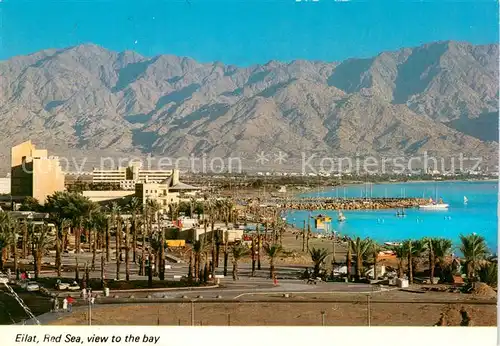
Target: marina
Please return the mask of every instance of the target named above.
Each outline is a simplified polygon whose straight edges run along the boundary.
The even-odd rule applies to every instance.
[[[497,207],[498,185],[497,181],[469,182],[439,182],[439,197],[446,201],[449,208],[419,208],[418,204],[413,208],[401,209],[398,205],[392,209],[365,209],[343,210],[346,220],[338,223],[337,217],[339,213],[335,210],[327,209],[314,211],[332,217],[332,229],[343,236],[358,237],[368,237],[381,243],[388,242],[399,242],[409,238],[418,239],[425,237],[441,237],[451,239],[456,247],[459,243],[459,235],[474,232],[484,237],[490,249],[496,254],[498,241],[497,232]],[[395,201],[402,201],[402,194],[403,188],[406,196],[423,196],[423,199],[414,198],[415,203],[426,204],[431,196],[435,197],[436,182],[419,182],[417,183],[377,184],[373,186],[373,192],[374,200],[380,201],[386,199],[377,197],[387,195],[389,200],[392,196]],[[303,210],[289,209],[287,216],[287,222],[299,228],[303,227],[303,222],[308,216],[311,211],[304,208]],[[356,185],[337,188],[341,191],[345,190],[347,196],[357,201],[363,201],[359,196],[360,187]],[[319,198],[335,200],[336,189],[319,192]],[[323,232],[317,230],[311,225],[313,232]],[[464,195],[468,197],[464,205]],[[412,201],[409,197],[405,200]],[[305,195],[306,199],[311,196]]]

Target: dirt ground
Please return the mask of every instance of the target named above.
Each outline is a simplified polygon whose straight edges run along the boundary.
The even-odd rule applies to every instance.
[[[437,324],[444,314],[445,326],[460,326],[463,321],[461,311],[466,311],[470,319],[469,325],[478,326],[497,326],[496,299],[473,299],[468,295],[437,293],[416,294],[395,291],[372,295],[369,309],[366,295],[333,295],[312,297],[308,295],[279,299],[268,297],[274,301],[214,302],[194,302],[194,325],[228,326],[319,326],[323,323],[328,326],[367,326],[369,322],[371,326],[432,326]],[[92,313],[94,325],[188,325],[192,325],[191,303],[170,302],[172,303],[160,303],[116,305],[96,305]],[[70,315],[63,316],[51,323],[55,325],[83,325],[87,323],[87,314],[85,310],[79,310]],[[478,302],[488,302],[488,305],[473,304]]]
[[[317,326],[322,325],[323,311],[326,326],[367,326],[369,317],[371,326],[434,326],[439,320],[442,313],[446,313],[451,326],[460,326],[459,310],[463,307],[472,318],[474,326],[496,326],[496,306],[490,305],[443,304],[441,305],[412,303],[404,304],[372,304],[370,318],[368,314],[367,304],[358,303],[276,303],[254,302],[245,304],[201,303],[195,303],[195,325],[230,326]],[[92,320],[93,325],[157,325],[159,320],[159,325],[191,325],[191,310],[190,303],[173,303],[169,304],[158,304],[115,306],[109,305],[96,306],[93,311]],[[87,325],[87,312],[74,312],[71,316],[63,317],[49,324],[54,325]]]

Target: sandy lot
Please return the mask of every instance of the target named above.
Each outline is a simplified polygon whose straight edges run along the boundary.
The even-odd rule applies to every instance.
[[[370,304],[369,312],[366,297],[358,297],[359,301],[346,301],[329,302],[321,301],[324,297],[316,297],[319,302],[303,301],[304,297],[297,297],[281,301],[254,301],[229,303],[225,302],[195,302],[194,307],[194,325],[228,326],[319,326],[323,323],[328,326],[367,326],[369,322],[371,326],[434,326],[444,312],[447,326],[459,326],[462,320],[460,309],[465,309],[472,320],[473,326],[497,326],[495,300],[490,300],[491,305],[473,305],[467,299],[454,302],[421,303],[416,298],[415,302],[397,303],[390,302],[397,297],[389,294],[387,297],[373,296],[374,302]],[[98,305],[93,308],[93,325],[158,325],[192,325],[191,303],[170,302],[154,304]],[[70,315],[63,316],[49,324],[56,325],[83,325],[87,323],[87,314],[85,310],[79,310]]]

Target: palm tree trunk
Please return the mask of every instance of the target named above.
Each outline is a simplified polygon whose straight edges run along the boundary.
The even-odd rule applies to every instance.
[[[357,280],[360,280],[361,278],[362,260],[362,256],[358,253],[356,257],[356,272]]]
[[[238,265],[237,261],[233,261],[233,265],[232,276],[234,281],[238,280]]]
[[[76,249],[77,253],[80,253],[81,246],[80,241],[81,231],[80,227],[76,227],[75,232],[75,251]]]
[[[273,279],[274,279],[275,275],[275,269],[274,262],[274,258],[271,257],[270,260],[270,278]]]
[[[219,268],[220,254],[220,241],[218,236],[216,243],[216,247],[215,262],[215,267]]]
[[[310,221],[308,221],[307,237],[306,242],[306,247],[308,253],[309,251],[309,242],[311,231]]]
[[[61,226],[60,226],[56,228],[56,260],[55,258],[56,265],[57,275],[60,279],[61,275],[62,267],[61,253],[62,251],[61,246],[60,231],[62,232]]]
[[[125,226],[125,269],[126,281],[129,281],[130,279],[129,257],[129,226],[128,221]]]
[[[95,230],[90,231],[95,233],[94,234],[92,246],[92,255],[91,270],[94,271],[95,269],[95,264],[97,245],[97,240],[98,236],[96,230]]]
[[[412,243],[410,239],[409,243],[408,260],[409,282],[409,284],[412,284],[413,282],[413,267],[412,248]]]
[[[251,247],[252,265],[252,269],[251,276],[254,277],[255,275],[256,259],[255,248],[256,246],[255,241],[255,237],[252,237]]]
[[[38,279],[40,275],[41,270],[42,260],[43,253],[41,249],[37,249],[36,252],[36,264],[35,269],[36,267],[35,274],[35,279]]]
[[[142,235],[142,242],[141,249],[141,270],[142,275],[145,275],[145,247],[146,249],[145,240],[145,233],[143,230]]]
[[[435,260],[434,253],[431,240],[430,242],[429,240],[429,268],[430,282],[432,285],[435,269]]]
[[[158,276],[160,269],[160,256],[161,250],[159,249],[154,253],[154,257],[155,261],[154,260],[155,266],[154,272],[153,274],[155,277]]]
[[[18,262],[17,245],[17,240],[15,240],[14,243],[14,273],[17,273],[18,271]]]
[[[164,229],[163,229],[159,232],[161,232],[160,242],[161,242],[160,246],[159,271],[159,276],[160,280],[165,280],[165,242]]]
[[[148,278],[148,287],[151,288],[152,288],[153,273],[153,269],[154,257],[152,253],[151,249],[148,249],[148,259],[149,263]]]
[[[197,281],[201,281],[201,278],[199,274],[200,273],[201,261],[201,256],[198,252],[198,254],[196,254],[196,278],[199,280]]]
[[[105,270],[104,272],[105,266],[105,248],[103,245],[105,244],[101,244],[101,253],[100,262],[101,260],[100,267],[101,271],[100,275],[101,279],[101,285],[104,289],[104,276]]]
[[[228,244],[227,239],[224,244],[224,276],[227,276],[228,264],[229,255],[228,250]]]
[[[320,263],[314,263],[314,270],[313,274],[314,278],[318,277],[319,275],[320,267]]]
[[[306,222],[304,219],[304,224],[302,232],[302,252],[305,252],[305,245],[306,229]]]
[[[106,262],[109,262],[110,260],[110,237],[111,239],[110,230],[110,222],[107,223],[106,232],[106,237],[105,242],[106,240]]]
[[[346,257],[347,271],[347,276],[349,282],[351,279],[351,275],[352,259],[351,248],[349,243],[348,242],[347,259]]]
[[[133,256],[133,262],[136,263],[137,257],[137,221],[134,217],[133,224],[133,231],[132,235],[133,239],[132,238]]]
[[[120,247],[121,247],[120,241],[121,235],[121,222],[119,221],[118,220],[115,234],[116,246],[116,280],[120,280],[120,255],[121,251]]]
[[[259,224],[257,224],[257,269],[260,270],[261,270],[261,237],[259,228]]]
[[[24,223],[23,225],[23,229],[22,248],[22,257],[24,260],[27,256],[27,251],[28,233],[28,227],[27,223]],[[59,275],[60,277],[60,274]]]
[[[402,278],[404,273],[403,274],[403,269],[404,263],[403,265],[403,260],[401,257],[398,262],[398,278]]]
[[[190,283],[191,282],[193,278],[193,255],[192,251],[191,251],[189,259],[188,275],[188,279]]]
[[[211,257],[212,261],[211,270],[211,277],[213,278],[215,275],[215,242],[214,225],[214,221],[212,218],[211,227],[211,234],[212,234],[211,238],[212,243],[211,250]]]

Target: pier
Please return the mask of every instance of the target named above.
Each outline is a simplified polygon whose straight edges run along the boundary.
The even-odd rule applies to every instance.
[[[267,204],[273,204],[278,206],[283,209],[304,210],[365,210],[388,209],[396,209],[417,207],[420,205],[428,203],[428,199],[416,198],[324,198],[299,198],[289,199],[283,198],[274,199],[264,202]]]

